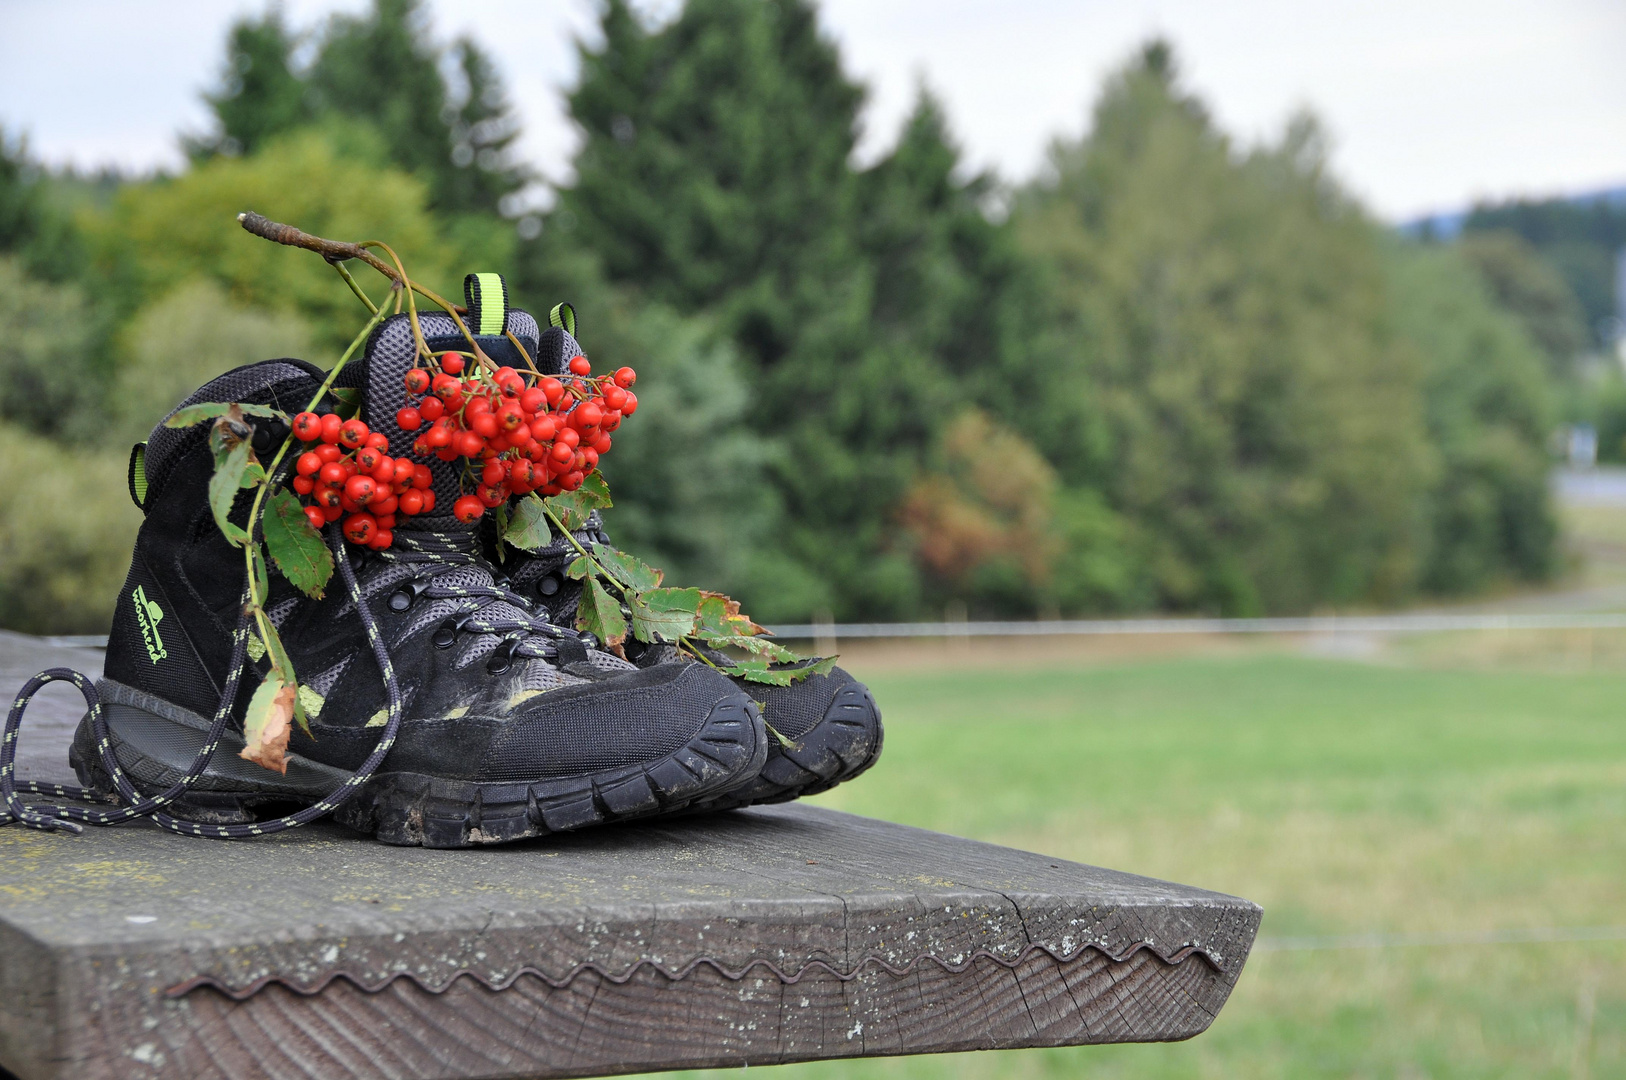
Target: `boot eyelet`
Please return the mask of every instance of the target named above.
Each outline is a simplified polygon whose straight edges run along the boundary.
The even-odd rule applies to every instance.
[[[537,583],[537,592],[540,597],[550,597],[558,593],[561,587],[561,582],[556,574],[548,574]]]
[[[414,598],[413,594],[407,589],[398,589],[390,595],[387,602],[390,610],[397,613],[407,611],[412,605]]]
[[[500,675],[508,671],[512,665],[511,651],[513,646],[512,642],[505,642],[496,649],[488,658],[486,666],[488,673],[492,675]]]
[[[433,632],[432,641],[437,648],[444,649],[450,648],[455,643],[456,633],[455,628],[449,624],[442,624]]]

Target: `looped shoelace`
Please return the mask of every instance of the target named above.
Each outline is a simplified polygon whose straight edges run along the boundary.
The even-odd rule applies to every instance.
[[[245,611],[249,596],[247,584],[243,593],[244,611],[234,632],[230,666],[221,699],[204,743],[181,779],[158,796],[143,797],[128,780],[117,760],[101,702],[90,678],[68,668],[50,668],[27,680],[7,715],[0,748],[0,826],[16,822],[31,828],[82,833],[82,824],[112,825],[148,816],[164,829],[186,835],[225,839],[244,839],[281,832],[324,817],[353,797],[381,765],[396,740],[404,708],[391,661],[344,548],[345,542],[335,525],[328,528],[328,540],[347,590],[383,676],[388,698],[387,722],[375,749],[355,772],[321,801],[296,813],[265,822],[227,825],[207,825],[172,817],[161,810],[186,794],[204,773],[228,725],[245,665],[249,618]],[[125,805],[117,810],[103,811],[51,804],[26,804],[19,797],[14,777],[16,744],[25,709],[38,689],[53,681],[71,682],[84,696],[100,762]],[[106,800],[80,787],[27,781],[20,786],[29,794],[95,803]]]
[[[493,579],[490,584],[454,585],[438,580],[447,569],[478,565],[478,560],[450,537],[426,532],[407,535],[398,533],[393,546],[379,553],[380,558],[406,566],[423,565],[437,568],[412,579],[421,587],[417,594],[430,599],[478,601],[478,606],[456,617],[451,623],[458,631],[495,636],[508,643],[510,656],[532,659],[554,660],[559,656],[555,641],[562,639],[588,640],[574,629],[554,624],[542,615],[535,614],[532,601]],[[483,609],[502,602],[523,614],[520,618],[489,614]]]

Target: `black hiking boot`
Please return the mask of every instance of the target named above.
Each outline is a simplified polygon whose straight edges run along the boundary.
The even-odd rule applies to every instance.
[[[495,581],[479,552],[477,528],[449,517],[457,483],[450,467],[433,461],[438,512],[401,520],[390,550],[344,549],[398,682],[405,710],[396,741],[379,769],[335,814],[339,821],[388,843],[445,847],[501,842],[683,808],[754,779],[765,757],[767,736],[752,701],[723,676],[676,663],[640,669],[594,647],[591,640],[544,622]],[[126,585],[118,600],[100,690],[117,758],[140,792],[159,792],[179,779],[203,742],[225,686],[244,585],[244,554],[221,536],[208,507],[207,487],[213,466],[204,427],[176,431],[159,426],[145,448],[144,474],[131,488],[146,513]],[[387,716],[387,687],[360,620],[336,573],[323,600],[311,600],[274,574],[267,606],[301,682],[312,734],[293,731],[285,776],[240,759],[242,716],[264,663],[245,671],[228,731],[205,773],[174,808],[177,816],[219,824],[243,823],[315,803],[347,782],[377,745]],[[393,423],[413,355],[410,325],[400,315],[383,323],[339,382],[361,386],[368,426],[394,434],[391,455],[409,454],[411,441]],[[322,372],[300,361],[269,361],[222,375],[187,400],[269,403],[291,414],[304,408],[318,388]],[[88,722],[81,724],[69,759],[88,788],[110,791]],[[425,315],[420,320],[432,345],[452,346],[451,319]],[[506,328],[535,340],[535,321],[512,311]],[[512,349],[504,337],[479,339],[494,358]]]
[[[732,680],[758,704],[765,722],[791,743],[787,746],[770,734],[767,758],[755,780],[732,791],[699,799],[688,809],[699,811],[725,810],[758,803],[782,802],[822,792],[863,773],[878,760],[884,739],[880,711],[868,688],[839,667],[826,674],[815,674],[784,688],[738,679]],[[488,526],[484,532],[488,560],[501,565],[511,588],[532,603],[533,609],[557,625],[573,626],[582,584],[565,576],[564,569],[579,553],[567,538],[557,537],[546,547],[531,553],[502,544],[500,564],[497,529]],[[557,326],[543,330],[537,364],[544,374],[565,374],[569,361],[583,352],[571,333]],[[629,638],[624,647],[628,657],[642,669],[678,662],[693,667],[706,667],[668,645],[648,645]],[[596,511],[575,538],[582,544],[611,542]]]

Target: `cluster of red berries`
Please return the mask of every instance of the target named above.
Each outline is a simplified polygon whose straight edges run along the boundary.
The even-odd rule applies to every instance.
[[[405,375],[406,390],[419,401],[400,410],[396,421],[405,432],[423,431],[415,440],[413,453],[449,462],[462,458],[473,492],[461,495],[453,504],[453,516],[468,524],[514,495],[538,491],[547,496],[577,489],[611,447],[611,434],[637,407],[634,370],[626,366],[609,375],[593,377],[586,356],[572,358],[565,378],[543,377],[531,383],[511,367],[465,373],[465,358],[455,352],[437,357],[438,372],[415,367]]]
[[[429,467],[387,454],[388,438],[358,418],[343,420],[339,415],[303,412],[293,417],[293,435],[313,446],[298,454],[292,486],[296,493],[312,501],[304,507],[307,518],[316,529],[343,517],[342,531],[349,542],[377,549],[390,547],[397,515],[409,516],[433,510],[435,499]]]

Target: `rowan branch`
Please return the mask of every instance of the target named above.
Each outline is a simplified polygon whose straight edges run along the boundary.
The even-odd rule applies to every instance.
[[[383,275],[395,282],[398,287],[406,287],[407,283],[395,268],[377,257],[360,244],[327,239],[311,235],[293,226],[275,222],[255,212],[250,211],[239,214],[237,219],[244,229],[252,234],[279,244],[302,248],[318,253],[331,263],[354,259],[361,260]]]

